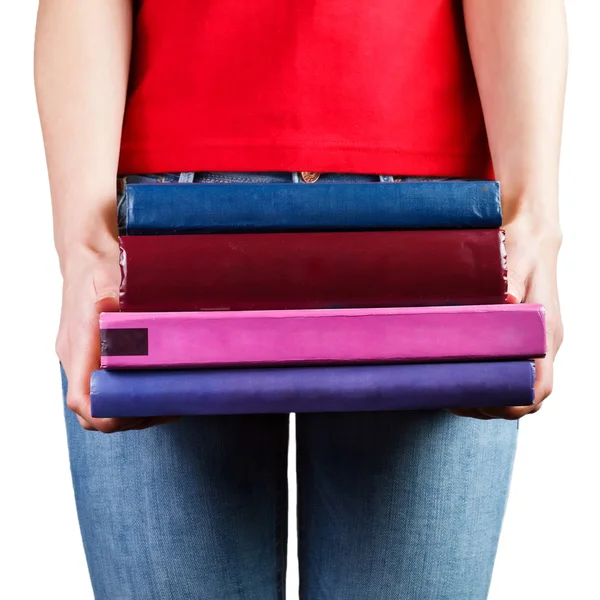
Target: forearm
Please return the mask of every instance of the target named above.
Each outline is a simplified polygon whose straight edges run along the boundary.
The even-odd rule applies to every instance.
[[[507,227],[516,221],[523,222],[543,236],[560,238],[558,218],[558,173],[567,62],[566,23],[563,0],[463,0],[469,45],[484,113],[495,174],[502,186],[504,223]]]
[[[131,0],[96,0],[85,2],[74,0],[41,0],[39,4],[35,50],[35,84],[46,154],[53,209],[55,242],[63,272],[67,269],[74,256],[87,252],[114,253],[117,225],[115,199],[115,189],[122,123],[128,78],[131,37]]]

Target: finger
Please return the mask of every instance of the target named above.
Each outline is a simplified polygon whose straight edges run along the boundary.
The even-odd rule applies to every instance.
[[[133,431],[145,430],[151,427],[175,423],[181,420],[181,417],[173,416],[166,417],[155,417],[149,418],[147,417],[135,419],[113,419],[116,428],[110,431],[107,426],[104,433],[109,433]],[[111,421],[108,419],[103,419],[103,421]]]
[[[111,269],[100,269],[95,271],[93,277],[93,283],[95,295],[96,309],[96,313],[105,312],[113,312],[119,310],[119,284],[121,276],[118,258]]]
[[[530,405],[525,407],[517,406],[495,407],[482,407],[480,410],[481,413],[489,418],[495,419],[512,420],[517,420],[525,416],[531,412],[533,406]]]
[[[450,413],[456,416],[463,417],[469,416],[469,410],[467,409],[449,409]]]
[[[67,375],[68,382],[67,401],[67,406],[88,424],[84,428],[88,430],[95,430],[105,433],[111,433],[131,424],[129,420],[115,419],[99,419],[91,417],[90,386],[90,377],[92,372],[100,367],[100,348],[98,315],[97,308],[107,308],[114,304],[112,297],[101,300],[86,313],[82,314],[77,322],[78,328],[71,332],[72,336],[69,342],[69,353],[71,358]],[[134,420],[138,423],[139,419]]]
[[[534,383],[534,400],[532,404],[525,406],[484,407],[479,409],[483,414],[493,418],[509,420],[517,420],[527,415],[537,412],[541,407],[541,403],[549,393],[547,385],[551,386],[552,374],[552,360],[548,357],[536,360],[536,379]],[[550,378],[550,384],[548,384],[548,378]]]
[[[518,295],[517,294],[514,290],[512,291],[509,289],[507,296],[506,302],[509,304],[520,304],[521,302]]]
[[[97,341],[99,347],[99,333],[96,335],[97,325],[93,315],[85,315],[78,328],[72,332],[72,337],[69,341],[70,349],[70,360],[68,366],[67,377],[68,381],[67,402],[68,407],[91,425],[90,404],[90,377],[92,370],[99,368],[99,349],[96,345]]]
[[[124,419],[118,418],[111,418],[96,419],[92,418],[90,423],[79,417],[80,421],[85,430],[98,431],[104,433],[110,433],[123,432],[137,430],[143,430],[151,427],[176,423],[182,419],[178,416],[169,416],[167,417],[158,417],[128,418]]]
[[[528,414],[534,414],[540,410],[543,407],[544,401],[539,401],[541,402],[538,402],[531,407]]]
[[[98,431],[91,424],[80,416],[76,414],[76,416],[80,425],[84,430],[89,431]]]
[[[160,425],[167,424],[171,424],[176,423],[182,420],[182,416],[167,416],[165,417],[161,417],[154,419],[156,420],[156,424]]]
[[[108,434],[120,432],[124,432],[135,429],[144,423],[146,419],[142,418],[129,418],[125,419],[115,418],[106,418],[98,419],[92,418],[92,421],[96,427],[96,430],[101,433]]]
[[[553,351],[543,359],[538,359],[535,361],[536,369],[536,378],[534,386],[535,397],[533,403],[537,405],[547,398],[552,393],[553,387]]]
[[[554,360],[563,341],[563,329],[561,320],[553,315],[546,314],[546,357],[550,358],[553,365]]]
[[[524,301],[525,296],[526,286],[524,277],[518,274],[515,270],[509,269],[507,273],[507,285],[508,291],[507,298],[507,302],[511,304],[518,304]]]
[[[112,291],[114,290],[109,290],[98,296],[95,305],[96,314],[99,316],[101,312],[117,312],[119,309],[119,305],[118,292]]]
[[[489,416],[484,413],[479,409],[474,409],[470,415],[472,419],[473,418],[479,420],[489,420],[493,418]]]
[[[482,414],[480,410],[475,408],[465,408],[463,409],[452,409],[451,412],[457,416],[466,417],[472,418],[480,420],[487,420],[492,418],[483,414]]]
[[[145,423],[143,425],[144,428],[148,427],[164,425],[172,424],[177,422],[181,420],[182,417],[170,416],[168,417],[157,417],[149,418],[145,419]]]
[[[553,321],[549,320],[546,335],[546,356],[535,360],[534,404],[537,405],[547,398],[552,393],[553,385],[553,365],[556,352],[555,345],[555,335]]]

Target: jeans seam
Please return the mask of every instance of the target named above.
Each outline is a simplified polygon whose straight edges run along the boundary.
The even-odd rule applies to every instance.
[[[276,573],[276,592],[277,600],[285,600],[286,592],[285,576],[287,557],[287,484],[287,446],[288,434],[284,427],[280,432],[277,447],[276,470],[276,517],[275,538],[276,559],[275,563]],[[289,420],[286,423],[289,430]]]
[[[304,600],[303,579],[303,548],[304,544],[303,523],[302,513],[305,503],[302,497],[304,488],[303,484],[304,478],[302,473],[303,469],[303,463],[301,455],[301,448],[303,444],[300,433],[300,426],[297,416],[296,421],[296,481],[297,497],[296,520],[297,550],[299,587],[298,591],[300,600]]]

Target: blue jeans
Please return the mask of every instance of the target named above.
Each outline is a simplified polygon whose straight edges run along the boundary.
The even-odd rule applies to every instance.
[[[507,496],[519,424],[511,421],[479,421],[458,417],[444,411],[404,411],[379,413],[301,414],[296,417],[300,599],[305,600],[484,600],[487,595]],[[288,415],[217,416],[186,418],[176,424],[107,435],[82,430],[75,416],[65,408],[71,467],[81,531],[96,600],[283,600],[286,564]],[[66,396],[67,382],[63,372],[63,391]]]

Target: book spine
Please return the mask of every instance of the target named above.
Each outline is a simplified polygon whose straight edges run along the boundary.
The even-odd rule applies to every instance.
[[[445,309],[386,309],[261,311],[186,313],[106,313],[101,316],[101,365],[106,368],[190,367],[200,366],[295,364],[413,362],[472,360],[495,358],[532,358],[545,354],[545,333],[543,308],[538,305],[505,305],[498,306]]]
[[[501,224],[500,184],[492,181],[432,181],[414,183],[344,183],[311,185],[275,184],[131,184],[126,186],[126,235],[202,233],[365,230],[498,228]]]
[[[507,290],[503,232],[498,230],[430,230],[424,231],[390,231],[146,236],[124,236],[120,238],[122,279],[120,296],[121,310],[128,311],[241,310],[497,304],[505,303]]]
[[[533,402],[534,364],[530,361],[505,361],[504,362],[318,367],[262,369],[139,371],[94,371],[91,380],[91,408],[93,417],[135,417],[176,415],[358,411],[432,409],[483,406],[529,405]]]

